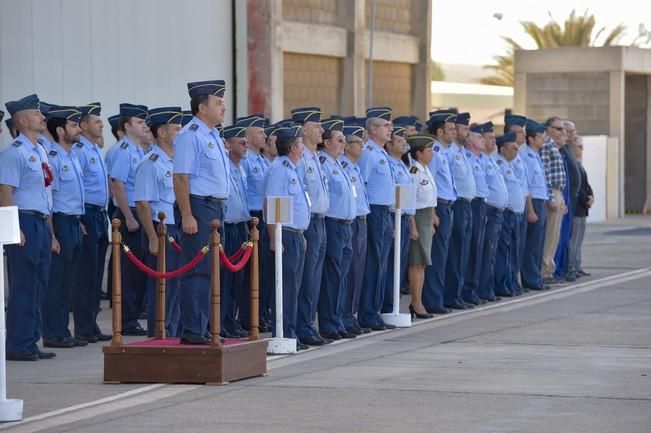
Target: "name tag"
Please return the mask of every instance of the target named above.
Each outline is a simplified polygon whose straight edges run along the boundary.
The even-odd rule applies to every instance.
[[[351,185],[353,197],[356,198],[357,198],[357,193],[355,185]]]

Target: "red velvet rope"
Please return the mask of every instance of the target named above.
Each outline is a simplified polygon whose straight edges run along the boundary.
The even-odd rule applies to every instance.
[[[182,251],[182,249],[181,247],[172,236],[168,236],[168,241],[174,250],[178,253]]]
[[[130,250],[129,248],[123,245],[124,252],[131,262],[139,269],[148,275],[154,278],[159,278],[166,279],[176,277],[185,273],[197,266],[209,250],[208,246],[202,248],[192,260],[182,267],[174,271],[163,273],[158,272],[150,268],[139,260]]]
[[[222,262],[227,269],[232,272],[239,272],[245,267],[249,260],[252,252],[252,248],[248,248],[244,249],[243,248],[238,251],[243,251],[242,258],[238,264],[234,265],[229,259],[226,255],[223,250],[220,249],[220,258]]]

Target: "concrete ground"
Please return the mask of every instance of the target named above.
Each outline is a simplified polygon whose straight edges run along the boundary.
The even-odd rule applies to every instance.
[[[649,433],[651,424],[651,217],[634,217],[589,226],[583,260],[592,277],[546,292],[530,294],[473,310],[416,322],[411,328],[370,334],[357,339],[303,352],[295,356],[269,358],[269,375],[223,386],[169,385],[102,385],[102,358],[100,345],[58,351],[56,360],[27,363],[8,362],[8,397],[24,399],[25,410],[23,422],[0,425],[0,430],[23,432],[220,432],[393,432],[397,431],[499,433],[506,432],[549,433],[560,432]],[[109,330],[109,309],[102,311],[102,325]]]

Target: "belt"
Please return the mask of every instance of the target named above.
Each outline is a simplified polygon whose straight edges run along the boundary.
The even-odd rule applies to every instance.
[[[471,201],[477,201],[486,202],[486,198],[482,197],[476,197]]]
[[[464,201],[470,203],[472,200],[468,198],[462,197],[458,197],[456,201],[460,201],[458,200]]]
[[[81,215],[72,215],[59,212],[54,212],[54,214],[52,215],[59,217],[64,217],[73,218],[79,220],[81,217]]]
[[[263,211],[261,210],[251,210],[250,213],[250,215],[256,217],[261,218],[263,214]]]
[[[295,229],[290,227],[282,227],[282,230],[288,231],[290,232],[297,233],[302,235],[304,231],[304,230]]]
[[[19,213],[26,215],[29,215],[38,217],[41,219],[46,220],[48,217],[49,216],[38,211],[30,210],[19,210]]]
[[[401,218],[407,219],[411,216],[413,215],[409,215],[405,213],[404,214],[404,210],[401,214]],[[395,211],[390,211],[391,214],[395,216]]]
[[[386,211],[390,210],[390,206],[389,205],[385,205],[371,204],[370,207],[372,208],[376,208],[382,210],[386,210]]]
[[[441,198],[437,198],[437,204],[451,205],[454,202],[451,200],[443,199]]]
[[[367,217],[366,215],[359,215],[361,216],[357,216],[356,219],[362,221],[366,221]]]
[[[487,204],[487,206],[488,208],[498,212],[503,212],[504,209],[496,206],[490,205],[492,204]]]
[[[316,219],[321,219],[325,218],[325,214],[313,213],[311,213],[311,218]]]
[[[352,224],[353,220],[347,220],[335,218],[330,217],[326,217],[326,219],[341,224],[348,225]]]
[[[226,200],[223,198],[214,197],[210,196],[202,196],[191,194],[188,196],[192,199],[201,200],[207,202],[214,202],[219,204],[223,204]]]
[[[87,208],[95,210],[102,212],[106,212],[106,207],[88,203],[86,203],[83,205]]]

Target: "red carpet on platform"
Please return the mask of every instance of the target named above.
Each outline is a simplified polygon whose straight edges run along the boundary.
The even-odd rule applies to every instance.
[[[125,346],[146,347],[177,347],[198,348],[202,348],[211,347],[208,345],[197,345],[181,344],[179,338],[168,338],[166,339],[150,339],[142,341],[138,341],[125,344]],[[250,341],[246,339],[228,339],[222,342],[223,345],[234,345],[246,343]]]

